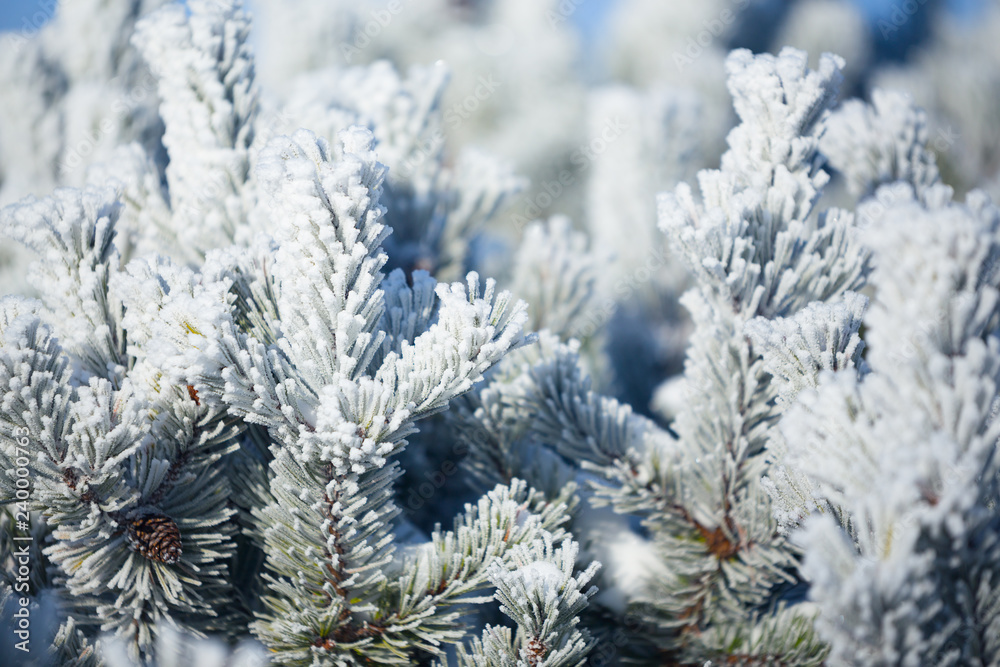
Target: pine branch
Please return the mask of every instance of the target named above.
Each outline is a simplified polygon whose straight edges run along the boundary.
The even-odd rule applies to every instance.
[[[159,82],[160,113],[165,125],[163,144],[171,158],[166,169],[171,215],[169,229],[163,231],[163,239],[181,261],[198,261],[211,249],[228,245],[239,236],[252,202],[248,185],[250,173],[249,149],[254,139],[258,92],[249,42],[250,21],[239,1],[221,3],[210,0],[195,0],[186,7],[167,5],[138,23],[133,40]]]
[[[51,323],[56,329],[67,351],[79,360],[84,381],[90,376],[109,379],[115,383],[120,382],[130,362],[126,353],[126,339],[122,322],[122,306],[118,298],[109,292],[109,284],[119,269],[120,257],[115,244],[116,227],[122,208],[115,192],[107,188],[82,190],[58,189],[53,196],[40,200],[29,198],[4,209],[1,217],[5,232],[39,254],[41,260],[33,265],[33,272],[42,288]]]
[[[587,655],[594,643],[588,631],[577,628],[579,614],[587,607],[589,598],[596,594],[596,588],[581,592],[600,567],[600,563],[593,563],[584,571],[574,576],[573,572],[579,546],[568,539],[558,548],[553,548],[553,540],[547,533],[542,539],[515,547],[510,562],[494,561],[489,570],[490,579],[497,588],[496,597],[501,603],[501,610],[519,624],[516,639],[507,628],[487,626],[480,640],[474,641],[468,650],[460,650],[458,665],[526,665],[532,667],[544,665],[560,666],[585,664]]]

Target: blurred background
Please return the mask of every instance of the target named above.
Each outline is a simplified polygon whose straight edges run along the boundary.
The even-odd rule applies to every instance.
[[[0,5],[0,31],[18,30],[28,26],[37,26],[39,16],[44,22],[52,12],[53,0],[5,0]],[[579,8],[575,15],[574,24],[580,30],[590,44],[599,40],[602,25],[606,19],[606,15],[618,0],[581,0],[577,3]],[[869,22],[877,21],[879,17],[890,15],[894,5],[903,5],[902,0],[842,0],[853,4],[862,12]],[[971,17],[976,15],[989,0],[948,0],[944,4],[949,12],[959,15]],[[884,41],[899,47],[904,45],[900,35]],[[667,4],[682,4],[689,0],[663,0]],[[791,5],[794,1],[785,0],[779,4]],[[283,0],[272,0],[276,4],[280,4]],[[934,3],[922,2],[922,7]],[[915,30],[910,37],[918,37]]]
[[[335,126],[331,108],[383,130],[379,154],[410,194],[424,192],[436,177],[434,163],[468,180],[494,184],[476,200],[503,202],[502,210],[453,231],[464,243],[453,270],[474,268],[511,286],[524,274],[525,244],[555,241],[551,234],[579,233],[578,247],[594,256],[597,295],[564,333],[607,353],[591,355],[601,387],[643,411],[670,419],[672,400],[668,382],[681,369],[688,327],[678,297],[688,286],[686,273],[669,259],[665,239],[656,226],[656,194],[694,180],[699,169],[717,166],[735,117],[726,85],[725,57],[733,47],[775,52],[787,44],[809,52],[812,64],[825,51],[845,58],[843,97],[870,99],[875,88],[902,90],[926,111],[928,139],[945,179],[960,195],[979,187],[997,199],[1000,188],[1000,1],[988,0],[249,0],[262,126],[283,133],[304,125],[322,134]],[[155,83],[130,40],[137,19],[172,0],[0,0],[0,97],[0,205],[111,175],[124,164],[122,145],[138,146],[129,154],[150,156],[163,187],[166,161]],[[32,292],[24,282],[24,255],[0,247],[0,282],[6,291]],[[850,201],[843,179],[835,174],[821,207]],[[525,236],[533,221],[567,215],[543,237]],[[396,216],[393,239],[408,240],[405,215]],[[412,134],[418,118],[416,145],[393,143]],[[538,250],[540,282],[549,269]],[[520,295],[530,298],[531,285],[520,285]],[[411,241],[427,231],[414,228]]]

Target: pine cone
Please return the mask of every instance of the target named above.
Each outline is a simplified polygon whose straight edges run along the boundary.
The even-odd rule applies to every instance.
[[[176,523],[166,515],[150,514],[131,520],[127,526],[127,540],[130,547],[146,558],[168,564],[174,564],[179,561],[182,551],[180,531]]]

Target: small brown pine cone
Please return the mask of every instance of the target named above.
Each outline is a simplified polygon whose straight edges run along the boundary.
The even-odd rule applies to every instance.
[[[128,523],[126,533],[127,541],[130,547],[146,558],[168,564],[174,564],[178,562],[182,553],[181,536],[177,524],[167,516],[155,514],[151,514],[135,518]]]

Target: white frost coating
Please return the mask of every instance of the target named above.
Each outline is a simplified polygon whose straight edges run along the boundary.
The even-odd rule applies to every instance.
[[[505,564],[498,559],[493,562],[488,571],[489,580],[497,587],[495,598],[501,602],[501,611],[518,624],[518,643],[511,642],[509,635],[496,634],[496,629],[487,626],[480,640],[475,640],[470,647],[459,651],[459,664],[470,667],[483,659],[483,654],[510,664],[531,659],[553,664],[578,664],[593,644],[589,631],[578,627],[578,614],[586,608],[597,589],[582,590],[598,571],[600,564],[595,562],[574,577],[573,572],[579,545],[569,539],[554,549],[552,535],[543,532],[540,539],[517,545],[511,551],[510,564]]]
[[[859,197],[872,195],[879,186],[899,181],[906,182],[920,192],[937,183],[940,177],[935,158],[929,147],[930,133],[926,113],[915,106],[907,95],[875,89],[871,105],[856,99],[845,102],[829,119],[828,128],[821,141],[821,150],[828,158],[832,167],[840,171],[846,176],[851,193]]]
[[[775,611],[748,619],[783,577],[778,572],[795,566],[792,551],[762,500],[766,495],[761,479],[771,464],[783,405],[778,399],[783,380],[790,387],[810,386],[823,368],[849,366],[859,345],[850,315],[860,308],[857,298],[847,297],[850,307],[831,307],[848,291],[864,285],[868,255],[855,238],[853,215],[835,209],[819,215],[813,210],[828,180],[817,145],[841,80],[841,59],[824,54],[816,70],[808,69],[806,53],[787,48],[775,56],[736,50],[727,59],[728,84],[740,122],[730,133],[720,169],[699,172],[700,199],[686,183],[659,198],[659,224],[673,248],[693,273],[694,286],[681,298],[694,323],[682,387],[684,403],[671,426],[679,440],[648,447],[640,455],[605,464],[603,474],[621,488],[599,489],[599,497],[617,509],[638,512],[667,567],[652,574],[647,589],[636,596],[651,624],[680,629],[652,639],[663,651],[690,651],[691,659],[728,655],[726,646],[740,645],[751,655],[785,655],[792,664],[819,664],[823,650],[807,619]],[[778,348],[773,375],[768,366],[768,345]]]
[[[688,276],[678,262],[663,262],[667,242],[656,230],[656,195],[694,177],[698,169],[707,164],[709,155],[721,133],[706,125],[704,102],[690,91],[665,88],[642,91],[622,86],[614,86],[595,90],[588,97],[588,129],[591,136],[611,137],[605,149],[597,154],[588,172],[587,200],[587,223],[602,269],[600,276],[604,292],[612,292],[619,281],[647,263],[657,268],[633,298],[650,298],[650,294],[671,290],[680,293],[687,287]]]
[[[170,156],[166,177],[170,193],[172,239],[185,239],[177,247],[188,252],[185,260],[200,258],[210,249],[227,245],[237,238],[253,199],[248,184],[250,164],[249,148],[253,140],[258,93],[254,78],[254,64],[248,41],[250,22],[239,1],[192,0],[186,7],[170,4],[140,22],[133,38],[134,45],[141,50],[158,82],[161,115],[165,126],[163,144]]]
[[[893,204],[865,233],[876,253],[875,300],[865,317],[871,372],[861,381],[845,373],[821,378],[816,389],[803,392],[782,423],[788,469],[806,480],[789,484],[797,493],[783,493],[783,479],[776,478],[774,491],[788,501],[783,510],[794,516],[795,494],[800,495],[799,518],[813,511],[798,539],[807,551],[803,571],[813,583],[811,596],[821,610],[817,628],[832,645],[831,661],[844,664],[882,664],[887,661],[917,664],[990,664],[1000,657],[996,636],[1000,618],[993,610],[999,597],[997,566],[1000,549],[993,509],[997,496],[996,444],[1000,435],[995,410],[1000,381],[1000,347],[995,330],[1000,307],[1000,276],[995,265],[1000,249],[1000,212],[978,193],[971,193],[965,205],[949,202],[950,191],[938,185],[927,190],[919,201],[907,185],[880,190],[875,197]],[[974,614],[986,640],[966,642],[963,632]]]
[[[994,3],[984,3],[978,16],[971,22],[945,12],[932,23],[930,36],[925,45],[905,64],[885,64],[873,73],[872,86],[882,89],[904,91],[913,96],[914,102],[928,112],[931,144],[951,185],[961,192],[980,187],[996,201],[1000,200],[1000,163],[995,159],[996,127],[994,120],[1000,113],[1000,46],[996,39],[1000,26],[1000,8]]]
[[[38,38],[0,40],[0,199],[39,192],[2,213],[3,231],[41,252],[40,304],[9,297],[0,302],[0,470],[0,544],[18,529],[10,507],[23,465],[30,476],[34,572],[53,571],[33,605],[60,598],[74,604],[54,614],[59,664],[99,660],[115,634],[128,664],[189,661],[187,636],[257,636],[275,662],[404,664],[437,659],[468,665],[573,665],[647,658],[687,664],[993,664],[1000,653],[996,443],[1000,437],[999,212],[978,192],[959,205],[938,181],[963,163],[994,171],[988,132],[948,139],[903,96],[885,93],[836,107],[841,61],[787,49],[775,56],[721,51],[768,17],[776,2],[621,2],[613,40],[629,42],[613,70],[624,81],[584,101],[562,0],[427,0],[396,13],[382,0],[291,0],[261,27],[289,48],[269,71],[282,84],[258,97],[248,15],[229,0],[193,0],[134,23],[160,0],[70,0]],[[983,109],[996,76],[969,61],[948,66],[955,107]],[[521,183],[502,161],[461,146],[470,138],[516,158],[536,183],[510,225],[487,225]],[[807,33],[839,9],[824,0],[794,6],[789,31]],[[718,169],[694,170],[715,161],[730,119],[723,67],[739,120]],[[587,217],[536,224],[549,203],[563,209],[587,202]],[[668,426],[641,415],[655,383],[672,378],[656,396]],[[835,167],[862,200],[856,206],[826,186]],[[479,606],[497,603],[512,623],[481,628]],[[694,334],[682,367],[681,285]],[[674,274],[660,250],[669,243],[692,275]],[[464,56],[450,64],[405,68],[443,54]],[[821,197],[836,197],[854,209],[816,210]],[[193,650],[206,663],[228,660],[220,649]],[[596,559],[607,563],[595,596]],[[806,39],[837,38],[837,30],[819,30]],[[617,267],[596,256],[617,249]],[[87,181],[89,189],[44,191]],[[140,50],[156,73],[146,81]],[[26,429],[32,455],[18,453]]]
[[[587,311],[593,307],[596,295],[594,290],[598,268],[596,259],[589,249],[586,235],[573,230],[569,219],[558,215],[546,222],[533,223],[527,227],[517,252],[513,274],[512,292],[529,304],[529,327],[534,330],[546,329],[565,338],[574,337],[587,338]]]
[[[276,10],[267,2],[258,2],[261,20],[258,25],[262,55],[261,77],[274,89],[293,100],[302,89],[296,75],[319,82],[332,70],[341,72],[384,59],[396,63],[401,71],[441,60],[451,69],[451,82],[441,99],[441,109],[448,126],[449,140],[461,146],[478,146],[517,165],[519,171],[540,187],[542,177],[552,179],[552,163],[568,163],[583,131],[583,88],[575,71],[581,46],[559,0],[493,0],[457,5],[449,0],[428,0],[401,4],[395,14],[381,0],[291,0]],[[434,152],[441,144],[440,137],[425,147],[425,154]],[[326,84],[316,84],[319,97],[328,94]],[[503,181],[490,184],[499,190]]]
[[[40,257],[31,267],[31,278],[43,292],[47,310],[46,315],[68,350],[79,359],[84,378],[93,373],[100,377],[120,377],[125,370],[124,343],[120,311],[116,308],[120,297],[109,293],[109,286],[120,267],[120,254],[114,242],[116,227],[122,208],[119,198],[112,188],[77,190],[58,189],[52,196],[40,200],[30,197],[0,211],[0,220],[6,234],[34,251]]]
[[[746,323],[744,330],[764,359],[765,366],[770,373],[784,383],[780,390],[779,399],[787,404],[805,387],[815,387],[821,371],[838,371],[860,366],[863,344],[858,333],[868,301],[866,297],[854,292],[844,292],[842,300],[831,303],[812,302],[790,318],[776,318],[772,320],[756,318]]]
[[[553,563],[544,561],[536,561],[520,567],[505,575],[508,583],[517,578],[527,589],[540,591],[544,599],[553,594],[558,593],[564,578],[562,571]]]

